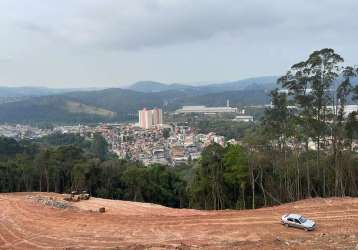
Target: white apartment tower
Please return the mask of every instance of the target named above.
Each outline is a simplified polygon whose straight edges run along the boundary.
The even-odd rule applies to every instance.
[[[156,108],[150,111],[152,111],[152,119],[153,125],[162,124],[163,124],[163,117],[162,110],[158,108]]]
[[[156,108],[152,110],[147,110],[145,107],[144,109],[139,111],[139,126],[142,128],[147,129],[151,128],[156,125],[164,123],[163,122],[163,117],[162,110],[157,108]]]

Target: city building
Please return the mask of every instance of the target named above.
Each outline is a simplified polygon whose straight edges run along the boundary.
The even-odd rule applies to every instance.
[[[253,116],[247,115],[240,115],[236,116],[233,120],[233,121],[242,122],[253,122],[254,119]]]
[[[345,112],[349,114],[353,112],[358,112],[358,105],[346,105],[345,108]]]
[[[161,109],[157,108],[156,108],[152,110],[152,119],[153,125],[163,124],[163,114]]]
[[[229,107],[215,107],[197,106],[183,106],[182,108],[177,110],[176,112],[177,114],[194,113],[214,114],[221,113],[235,113],[237,112],[237,108]]]
[[[144,109],[139,111],[139,125],[140,127],[145,129],[149,129],[156,125],[163,124],[163,117],[162,110],[158,108],[152,109],[154,110],[147,110],[145,107]]]
[[[344,116],[347,117],[348,117],[349,114],[354,112],[358,112],[358,105],[345,105],[344,108]],[[332,111],[335,112],[339,112],[337,111],[336,110],[337,106],[328,106],[327,109]],[[339,110],[339,107],[338,108]]]

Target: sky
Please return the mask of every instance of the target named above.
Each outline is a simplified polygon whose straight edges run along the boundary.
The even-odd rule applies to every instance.
[[[312,51],[327,47],[333,48],[345,58],[347,64],[358,65],[358,0],[179,0],[0,0],[0,86],[41,86],[57,88],[108,87],[122,87],[137,81],[150,80],[168,83],[195,83],[228,81],[260,76],[283,75],[291,65],[305,59]]]

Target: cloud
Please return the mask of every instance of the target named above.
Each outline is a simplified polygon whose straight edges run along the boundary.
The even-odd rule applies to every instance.
[[[97,82],[117,83],[128,83],[143,79],[150,79],[166,82],[205,81],[235,79],[258,75],[270,75],[282,73],[294,63],[306,57],[311,51],[326,47],[332,47],[345,58],[347,63],[356,64],[358,45],[358,23],[356,19],[358,0],[178,0],[15,0],[0,0],[0,59],[1,66],[0,84],[30,82],[37,86],[41,82],[47,82],[57,86],[61,86],[76,82],[85,86],[96,86]],[[7,60],[5,56],[11,56],[11,60]]]
[[[5,56],[1,57],[0,55],[0,64],[7,64],[13,62],[13,58],[8,56]]]
[[[133,0],[129,1],[121,0],[79,0],[45,1],[31,1],[32,6],[38,4],[39,8],[21,18],[22,27],[32,32],[37,32],[49,37],[60,39],[74,45],[85,46],[94,46],[113,49],[130,50],[146,47],[153,47],[207,40],[224,34],[237,37],[242,37],[272,30],[274,35],[290,35],[299,30],[305,30],[309,32],[332,32],[336,33],[343,28],[341,23],[348,19],[344,26],[351,28],[358,28],[357,22],[352,22],[358,3],[354,0],[335,1],[331,0],[301,0],[291,1],[273,0],[269,1],[265,0],[217,0]]]

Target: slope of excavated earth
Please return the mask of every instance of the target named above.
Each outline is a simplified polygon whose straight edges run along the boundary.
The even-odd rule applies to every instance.
[[[176,249],[350,249],[358,248],[358,198],[348,198],[310,199],[274,207],[252,210],[211,212],[186,209],[174,209],[152,204],[110,200],[95,198],[89,200],[66,204],[65,208],[52,207],[49,203],[39,202],[47,199],[51,201],[62,200],[62,195],[48,193],[18,193],[14,194],[0,194],[0,249]],[[315,220],[318,226],[316,230],[311,232],[290,228],[286,228],[279,223],[281,215],[288,212],[300,213]],[[96,212],[101,207],[107,208],[105,213]]]

